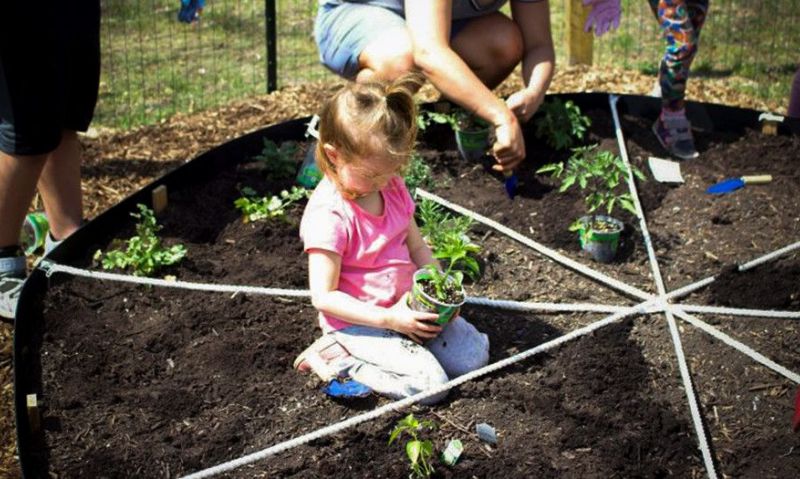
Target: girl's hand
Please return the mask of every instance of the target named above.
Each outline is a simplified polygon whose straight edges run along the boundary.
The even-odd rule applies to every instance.
[[[422,344],[426,341],[435,338],[441,332],[442,328],[434,323],[438,318],[438,313],[419,312],[411,310],[407,304],[408,292],[402,298],[389,309],[388,328],[398,332],[407,336],[418,344]]]

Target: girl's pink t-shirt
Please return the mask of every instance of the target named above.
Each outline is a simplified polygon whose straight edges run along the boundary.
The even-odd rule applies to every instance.
[[[309,200],[301,220],[300,233],[306,253],[317,248],[339,254],[342,259],[338,290],[348,294],[362,301],[382,307],[390,307],[411,289],[413,274],[417,268],[411,259],[406,241],[410,222],[413,217],[415,205],[401,177],[395,175],[381,192],[384,202],[383,215],[375,216],[364,210],[355,202],[342,197],[333,183],[326,176],[318,185]],[[320,326],[324,332],[342,329],[353,324],[336,317],[320,313]]]

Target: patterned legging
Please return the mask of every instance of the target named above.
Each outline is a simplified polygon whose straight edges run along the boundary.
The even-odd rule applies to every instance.
[[[705,20],[710,0],[648,0],[649,4],[661,26],[667,45],[665,53],[660,65],[659,74],[659,82],[661,89],[664,108],[671,110],[683,109],[684,103],[686,82],[689,75],[690,67],[698,48],[699,35]]]

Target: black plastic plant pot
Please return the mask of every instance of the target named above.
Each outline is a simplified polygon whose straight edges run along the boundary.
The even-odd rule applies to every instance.
[[[476,161],[482,158],[486,153],[490,145],[491,126],[464,129],[459,129],[455,130],[455,134],[458,151],[465,160],[472,161]]]
[[[425,290],[424,284],[427,284],[431,277],[430,271],[426,269],[421,269],[416,271],[413,277],[413,285],[411,294],[409,297],[409,305],[414,311],[432,312],[437,313],[439,316],[435,323],[439,325],[445,325],[453,318],[464,303],[466,299],[466,294],[463,286],[459,285],[461,301],[457,303],[447,303],[440,300],[429,294]],[[453,277],[449,276],[446,280],[452,285],[455,281]]]
[[[624,228],[624,224],[620,221],[610,216],[596,215],[591,216],[585,216],[579,219],[580,227],[578,231],[579,235],[579,240],[582,250],[589,252],[595,261],[603,263],[609,263],[613,261],[616,255],[619,244],[620,235]],[[595,227],[598,223],[603,225],[603,229],[596,229]]]

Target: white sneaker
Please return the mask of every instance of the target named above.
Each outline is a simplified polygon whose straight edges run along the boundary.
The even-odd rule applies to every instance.
[[[14,257],[0,258],[0,317],[10,319],[14,319],[21,290],[25,280],[26,268],[25,256],[16,256]]]

